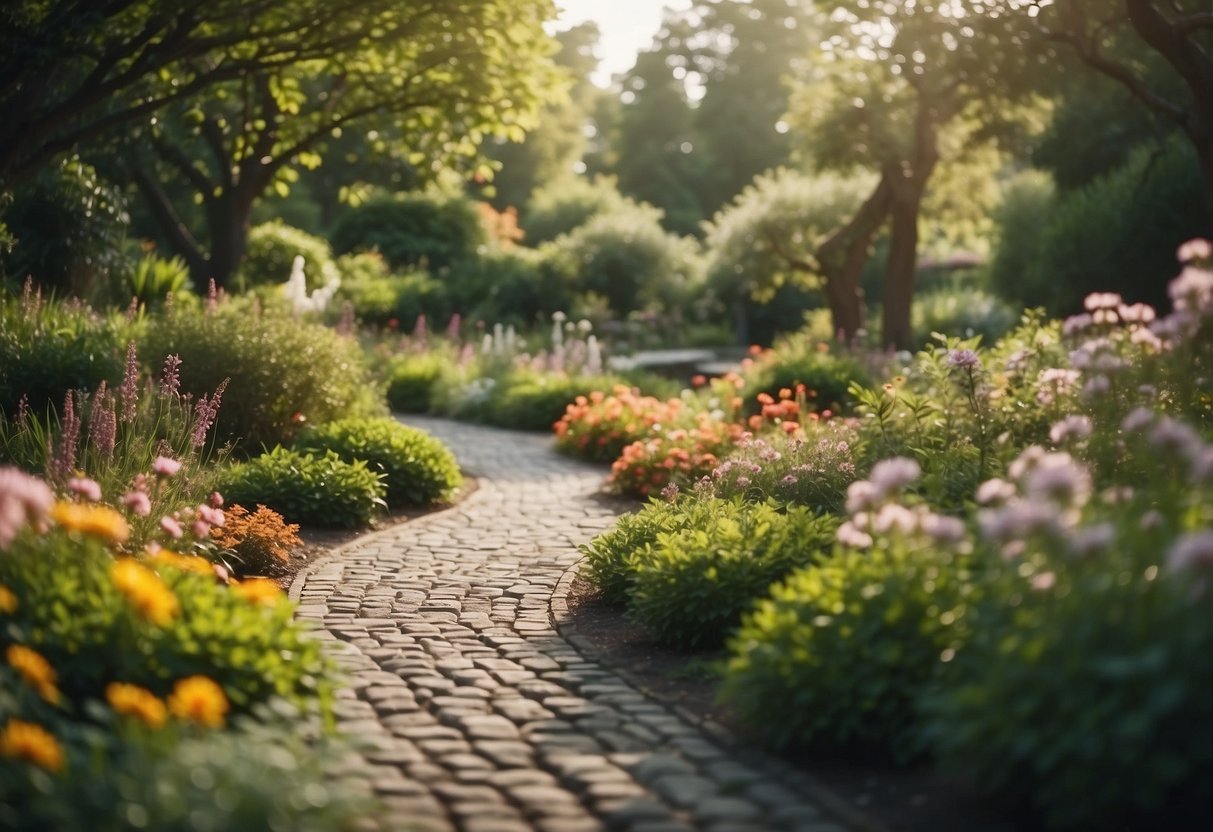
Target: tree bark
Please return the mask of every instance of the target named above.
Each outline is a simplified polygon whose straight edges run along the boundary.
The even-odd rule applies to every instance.
[[[874,240],[889,212],[893,193],[890,175],[886,170],[882,175],[876,187],[849,222],[835,231],[818,247],[817,256],[825,282],[825,295],[830,308],[834,333],[846,343],[852,343],[864,326],[866,315],[860,279]]]

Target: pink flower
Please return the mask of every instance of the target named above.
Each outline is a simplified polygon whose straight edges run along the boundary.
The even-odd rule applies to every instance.
[[[201,518],[196,518],[192,525],[192,532],[196,538],[203,539],[209,535],[210,529],[210,525]]]
[[[204,522],[212,526],[222,527],[225,522],[225,513],[220,509],[203,504],[198,506],[195,514]]]
[[[183,530],[179,522],[171,516],[165,516],[161,518],[159,525],[162,529],[174,539],[180,539],[183,535]]]
[[[904,457],[897,457],[877,462],[869,475],[869,479],[879,499],[903,488],[918,479],[921,475],[921,469],[917,461]]]
[[[947,363],[952,367],[969,369],[972,368],[978,368],[982,365],[976,351],[969,349],[951,350],[947,356]]]
[[[69,491],[81,497],[85,500],[95,502],[100,501],[102,495],[100,485],[95,481],[89,478],[69,478],[68,485]]]
[[[141,517],[148,516],[151,511],[151,503],[147,494],[141,491],[132,491],[125,494],[122,498],[122,503],[129,508],[136,515]]]
[[[1188,241],[1180,246],[1177,252],[1177,259],[1181,262],[1185,263],[1194,260],[1204,260],[1213,259],[1213,243],[1205,239],[1196,238]]]
[[[222,508],[224,504],[224,499],[218,491],[213,491],[209,498],[210,505],[215,508]]]
[[[168,478],[177,474],[180,470],[182,466],[181,462],[165,456],[158,456],[154,461],[152,466],[153,470],[158,476]]]
[[[1056,575],[1052,570],[1035,574],[1030,580],[1031,588],[1037,591],[1046,591],[1054,586],[1056,582]]]
[[[139,373],[135,341],[130,341],[127,348],[127,357],[123,380],[120,390],[120,395],[122,406],[121,420],[125,423],[134,422],[137,413],[138,393],[138,377]]]
[[[1085,438],[1090,436],[1093,428],[1091,420],[1087,416],[1077,415],[1071,415],[1053,425],[1050,431],[1050,439],[1056,445],[1060,445],[1072,438]]]
[[[842,545],[862,549],[870,547],[873,542],[871,536],[860,530],[852,522],[845,522],[839,528],[837,532],[837,539]]]
[[[54,494],[44,482],[14,467],[0,467],[0,549],[6,548],[25,524],[41,520],[49,511],[55,500]]]
[[[1092,312],[1102,309],[1116,309],[1123,303],[1123,299],[1119,294],[1113,293],[1091,293],[1084,300],[1084,306],[1086,310]]]

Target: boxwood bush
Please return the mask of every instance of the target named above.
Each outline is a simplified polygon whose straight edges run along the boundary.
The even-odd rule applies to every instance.
[[[661,642],[682,647],[717,646],[735,628],[745,612],[778,581],[794,569],[817,561],[831,545],[838,522],[831,516],[817,516],[807,509],[793,506],[782,513],[770,505],[715,501],[709,510],[707,523],[688,526],[678,531],[658,534],[655,542],[635,558],[628,612]]]
[[[405,413],[425,413],[430,411],[434,404],[434,390],[452,361],[446,356],[437,352],[425,352],[394,356],[386,368],[388,405],[393,411]]]
[[[320,453],[334,453],[347,463],[364,462],[370,471],[380,475],[386,490],[386,502],[391,507],[426,505],[449,499],[462,482],[457,461],[452,453],[443,443],[423,431],[402,424],[389,417],[341,420],[311,429],[301,436],[294,447],[298,451]]]
[[[364,461],[347,462],[331,450],[318,455],[277,447],[271,451],[221,472],[218,478],[218,488],[228,501],[245,505],[264,505],[283,515],[287,521],[324,528],[360,528],[369,525],[377,511],[384,506],[385,487],[382,474],[372,471]]]

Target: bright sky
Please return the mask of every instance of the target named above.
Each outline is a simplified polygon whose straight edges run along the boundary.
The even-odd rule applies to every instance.
[[[593,81],[600,86],[608,87],[612,75],[632,68],[638,51],[649,46],[660,25],[663,9],[669,5],[680,10],[690,8],[691,0],[557,0],[557,5],[563,10],[554,29],[563,30],[587,20],[594,20],[602,32],[597,53],[601,60]]]

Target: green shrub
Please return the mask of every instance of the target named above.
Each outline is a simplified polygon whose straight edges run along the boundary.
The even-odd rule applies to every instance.
[[[775,397],[781,389],[794,389],[801,384],[805,385],[810,405],[817,410],[829,409],[835,412],[846,411],[853,400],[848,388],[854,383],[865,385],[870,384],[870,378],[865,368],[852,356],[806,338],[791,336],[778,343],[773,351],[768,352],[743,371],[745,386],[743,392],[751,409],[758,410],[757,396],[762,393]]]
[[[446,281],[454,307],[470,319],[529,327],[545,316],[558,311],[567,311],[572,305],[572,296],[567,286],[542,267],[542,256],[529,249],[515,248],[488,253],[481,257],[467,260],[454,267]]]
[[[261,285],[284,285],[292,274],[294,258],[299,255],[305,258],[304,270],[309,290],[329,283],[329,277],[336,274],[328,242],[276,220],[253,227],[248,233],[246,253],[237,275],[239,285],[243,288]]]
[[[48,407],[61,407],[67,391],[78,389],[94,390],[103,380],[113,384],[121,377],[120,336],[89,308],[53,300],[41,301],[32,293],[23,298],[5,297],[0,305],[0,412],[11,417],[16,413],[20,399],[24,396],[32,413],[39,416],[46,414]]]
[[[422,271],[399,274],[388,273],[379,256],[373,252],[343,256],[346,268],[355,273],[353,278],[343,278],[337,297],[349,301],[357,318],[364,323],[392,328],[411,328],[420,315],[425,315],[430,321],[442,321],[449,318],[453,310],[448,283],[434,278]],[[375,276],[370,264],[377,261],[385,271]],[[355,265],[354,260],[362,261]]]
[[[11,280],[19,281],[28,276],[44,289],[61,294],[87,295],[112,272],[121,270],[124,265],[123,242],[129,221],[122,192],[101,178],[93,167],[72,156],[16,190],[11,204],[5,208],[3,220],[15,243],[10,253],[0,250],[0,270]]]
[[[147,253],[138,262],[129,265],[121,274],[115,292],[118,303],[127,303],[133,298],[145,307],[162,304],[169,294],[179,293],[191,286],[188,265],[178,256],[164,258],[152,253]]]
[[[942,652],[955,645],[957,624],[962,621],[966,573],[964,559],[939,547],[909,548],[883,541],[870,551],[841,550],[824,562],[795,572],[749,615],[731,643],[724,694],[773,745],[808,744],[836,751],[888,754],[904,760],[919,750],[915,710],[917,698],[930,680]]]
[[[339,254],[361,251],[378,251],[395,271],[421,266],[437,272],[445,269],[460,261],[474,256],[479,248],[487,244],[487,234],[474,203],[464,197],[448,198],[421,193],[410,193],[391,196],[379,196],[344,211],[335,223],[331,238],[333,250]]]
[[[930,341],[932,333],[968,338],[981,335],[983,344],[991,345],[1017,324],[1019,312],[1000,298],[979,289],[960,289],[918,293],[913,302],[912,317],[916,343],[926,344]]]
[[[562,417],[568,405],[578,397],[586,395],[595,390],[608,389],[620,383],[619,379],[606,377],[564,376],[547,373],[536,373],[520,371],[510,374],[499,380],[485,406],[474,416],[477,420],[501,427],[520,430],[547,431]]]
[[[320,453],[332,451],[347,462],[364,461],[370,470],[381,475],[386,489],[386,500],[389,507],[431,504],[449,499],[462,482],[457,461],[448,448],[429,434],[402,424],[389,417],[340,420],[312,429],[303,434],[295,444],[296,451]]]
[[[681,647],[716,646],[736,627],[746,611],[778,581],[794,569],[814,562],[832,545],[837,522],[830,516],[816,516],[805,508],[791,507],[781,514],[772,505],[716,501],[705,522],[658,535],[654,544],[636,558],[628,612],[661,642]]]
[[[335,452],[327,451],[320,457],[278,447],[247,462],[238,464],[220,473],[218,488],[227,500],[244,505],[264,505],[280,513],[289,521],[311,526],[331,528],[360,528],[369,525],[376,511],[384,505],[385,488],[381,475],[372,471],[365,462],[344,462]]]
[[[638,203],[621,194],[613,177],[598,176],[591,181],[585,177],[569,177],[555,180],[535,190],[527,206],[521,223],[525,233],[524,244],[533,247],[552,240],[581,226],[597,215],[636,208]]]
[[[450,359],[439,352],[403,354],[393,357],[387,368],[387,401],[393,411],[407,413],[425,413],[430,411],[434,404],[433,394],[436,385],[450,365]]]
[[[88,700],[103,698],[108,682],[136,683],[163,698],[177,681],[193,675],[207,675],[223,688],[235,712],[243,712],[274,697],[285,697],[305,707],[330,700],[333,668],[316,641],[293,618],[293,606],[282,597],[272,604],[256,603],[219,584],[212,575],[200,575],[157,564],[158,580],[148,569],[141,573],[174,596],[180,611],[168,621],[147,620],[117,586],[113,574],[116,560],[98,541],[57,530],[44,535],[24,534],[0,560],[0,582],[17,598],[17,609],[6,615],[0,645],[22,644],[44,655],[56,672],[64,701],[79,707]]]
[[[157,370],[165,355],[180,355],[182,392],[196,397],[213,392],[224,379],[231,379],[223,394],[216,429],[217,442],[241,442],[243,453],[288,442],[307,423],[323,423],[339,417],[376,414],[384,409],[379,392],[369,375],[365,357],[355,340],[344,338],[331,329],[269,310],[256,314],[248,304],[237,300],[222,304],[212,313],[190,312],[151,318],[139,352]]]
[[[97,718],[101,725],[73,724],[56,718],[45,725],[65,749],[65,771],[54,776],[24,761],[0,759],[0,827],[15,832],[140,829],[152,832],[211,832],[222,829],[290,829],[305,832],[334,832],[350,828],[373,807],[368,788],[350,778],[334,781],[337,764],[353,754],[349,744],[306,728],[290,711],[240,719],[233,730],[199,733],[165,728],[155,732],[120,726],[98,704]]]

